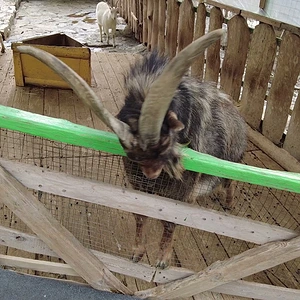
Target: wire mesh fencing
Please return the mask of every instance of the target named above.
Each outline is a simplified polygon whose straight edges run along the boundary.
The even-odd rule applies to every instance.
[[[236,182],[232,206],[228,207],[226,200],[220,191],[206,196],[202,188],[198,183],[200,174],[190,172],[180,181],[170,180],[169,176],[165,174],[155,180],[147,180],[135,164],[122,157],[84,148],[53,141],[5,129],[0,129],[0,157],[7,159],[33,165],[64,173],[121,187],[129,190],[133,188],[151,194],[170,198],[181,201],[192,203],[201,207],[214,210],[232,215],[283,227],[298,231],[300,222],[299,194],[251,184],[243,182]],[[51,212],[85,247],[131,260],[135,239],[136,225],[134,215],[131,213],[75,199],[55,195],[37,190],[31,191]],[[202,270],[213,263],[234,256],[256,246],[253,243],[188,227],[176,225],[174,241],[172,251],[171,266],[181,267],[197,271]],[[296,259],[260,273],[253,275],[247,279],[258,282],[293,288],[299,288],[300,259]],[[160,239],[163,231],[163,227],[160,221],[152,218],[148,218],[145,231],[146,249],[142,262],[155,266],[160,244]],[[0,225],[25,232],[32,233],[29,228],[3,205],[0,205]],[[8,247],[0,246],[1,253],[8,253]],[[38,260],[46,257],[37,255]]]

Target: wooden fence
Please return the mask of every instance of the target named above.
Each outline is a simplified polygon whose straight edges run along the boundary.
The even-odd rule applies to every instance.
[[[195,39],[203,35],[206,31],[226,27],[228,32],[227,39],[222,46],[223,51],[220,52],[220,43],[209,47],[205,55],[198,58],[191,68],[192,74],[202,80],[217,82],[223,90],[232,96],[233,100],[239,104],[241,111],[247,122],[252,128],[261,132],[265,137],[276,145],[286,150],[300,161],[300,140],[298,136],[300,129],[300,97],[298,93],[300,83],[298,79],[300,68],[300,29],[278,21],[209,0],[201,3],[195,8],[191,0],[178,1],[174,0],[124,0],[118,2],[120,13],[128,22],[137,39],[150,49],[157,49],[171,57]],[[256,20],[258,25],[254,28],[248,28],[248,19]],[[224,9],[233,16],[229,19],[225,19],[223,15]]]
[[[290,229],[220,212],[157,196],[126,189],[99,181],[72,175],[43,166],[34,165],[34,156],[29,156],[28,163],[20,162],[22,156],[26,160],[24,139],[29,133],[30,148],[36,148],[34,136],[45,138],[40,145],[45,149],[48,143],[46,139],[55,137],[56,141],[68,143],[72,145],[88,147],[124,156],[124,152],[115,135],[71,123],[67,121],[41,116],[7,107],[1,107],[0,120],[0,129],[9,129],[1,140],[2,146],[10,151],[0,159],[0,192],[3,203],[29,227],[37,236],[0,225],[0,245],[15,248],[29,252],[63,258],[67,265],[61,263],[40,261],[32,259],[6,255],[0,255],[0,264],[13,267],[34,269],[44,272],[53,272],[75,276],[79,275],[96,289],[117,291],[127,294],[133,294],[131,290],[119,281],[111,272],[122,274],[162,284],[157,287],[136,292],[135,296],[144,299],[151,297],[162,299],[172,299],[176,297],[188,297],[209,290],[217,292],[263,299],[297,299],[300,295],[300,290],[239,280],[242,278],[300,257],[300,239],[297,232]],[[70,232],[57,221],[38,199],[28,189],[73,199],[89,204],[95,204],[132,213],[142,214],[155,218],[253,243],[260,245],[223,261],[216,261],[201,272],[178,268],[171,268],[157,272],[156,268],[145,264],[137,264],[118,256],[85,248]],[[268,170],[223,161],[221,165],[219,159],[186,149],[184,164],[186,169],[230,178],[289,191],[300,194],[300,174]],[[13,155],[10,159],[10,153],[18,144],[10,145],[9,136],[13,136],[13,131],[20,131],[22,135],[12,140],[21,142],[20,157]],[[62,157],[58,144],[53,145],[50,141],[59,154]],[[44,160],[47,152],[41,151]],[[53,148],[49,159],[53,159]]]

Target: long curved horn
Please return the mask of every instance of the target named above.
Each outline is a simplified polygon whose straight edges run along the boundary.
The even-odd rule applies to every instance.
[[[60,60],[51,54],[47,52],[37,48],[30,46],[17,46],[18,52],[30,55],[36,58],[48,66],[67,82],[72,88],[77,95],[106,125],[115,132],[123,144],[127,149],[132,149],[133,136],[131,133],[128,125],[115,118],[103,105],[100,99],[96,95],[86,82],[74,71],[68,66]]]
[[[193,62],[193,60],[214,42],[221,38],[225,31],[220,29],[211,32],[194,41],[184,49],[175,57],[171,61],[166,67],[160,76],[152,84],[143,104],[139,121],[140,146],[145,150],[148,145],[154,145],[158,143],[160,137],[160,133],[163,121],[170,104],[182,77],[186,72]],[[156,121],[154,122],[154,117]]]

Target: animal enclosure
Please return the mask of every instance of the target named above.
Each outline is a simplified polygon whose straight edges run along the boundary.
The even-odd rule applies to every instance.
[[[285,172],[280,164],[275,162],[256,146],[262,138],[250,140],[241,166],[225,162],[184,149],[184,166],[190,170],[232,178],[238,181],[233,209],[228,210],[219,195],[198,199],[198,205],[194,206],[132,190],[125,174],[122,159],[123,152],[114,135],[83,127],[61,120],[53,119],[12,109],[1,107],[0,126],[1,165],[23,184],[37,200],[45,205],[54,217],[107,266],[127,289],[120,284],[118,289],[127,293],[135,292],[141,299],[152,295],[165,299],[172,299],[179,296],[197,299],[215,299],[211,291],[225,294],[223,299],[231,299],[226,294],[260,299],[297,299],[299,295],[299,271],[300,267],[299,234],[300,213],[299,208],[299,174]],[[69,264],[63,264],[57,253],[43,242],[6,205],[0,207],[1,236],[1,264],[45,276],[59,276],[78,280],[79,273]],[[13,87],[7,105],[105,130],[71,91]],[[135,59],[129,55],[93,53],[92,58],[94,81],[92,86],[112,113],[116,113],[123,100],[122,78],[120,74],[128,68],[128,60]],[[177,224],[171,267],[165,270],[157,270],[154,266],[162,227],[158,219],[168,220]],[[135,223],[132,212],[149,215],[146,239],[147,251],[141,263],[130,262],[134,240]],[[290,162],[296,173],[299,163],[280,149],[275,147],[276,152],[283,153],[286,165]],[[6,176],[2,171],[1,190],[6,195],[12,194],[3,180]],[[11,85],[8,80],[2,90],[9,89]],[[278,173],[265,169],[275,169],[283,171]],[[249,130],[249,136],[256,136],[254,131]],[[186,277],[183,282],[175,280]],[[263,146],[270,145],[264,140]],[[246,165],[262,168],[255,169]]]

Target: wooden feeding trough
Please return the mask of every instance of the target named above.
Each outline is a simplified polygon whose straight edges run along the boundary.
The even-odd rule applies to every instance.
[[[77,41],[64,34],[59,33],[56,34],[27,39],[19,42],[12,43],[12,47],[14,60],[15,80],[17,86],[33,85],[40,86],[63,88],[69,88],[68,84],[63,80],[49,68],[34,58],[24,54],[20,54],[17,47],[21,45],[33,45],[54,55],[63,61],[76,72],[90,85],[91,83],[91,58],[90,49]]]

